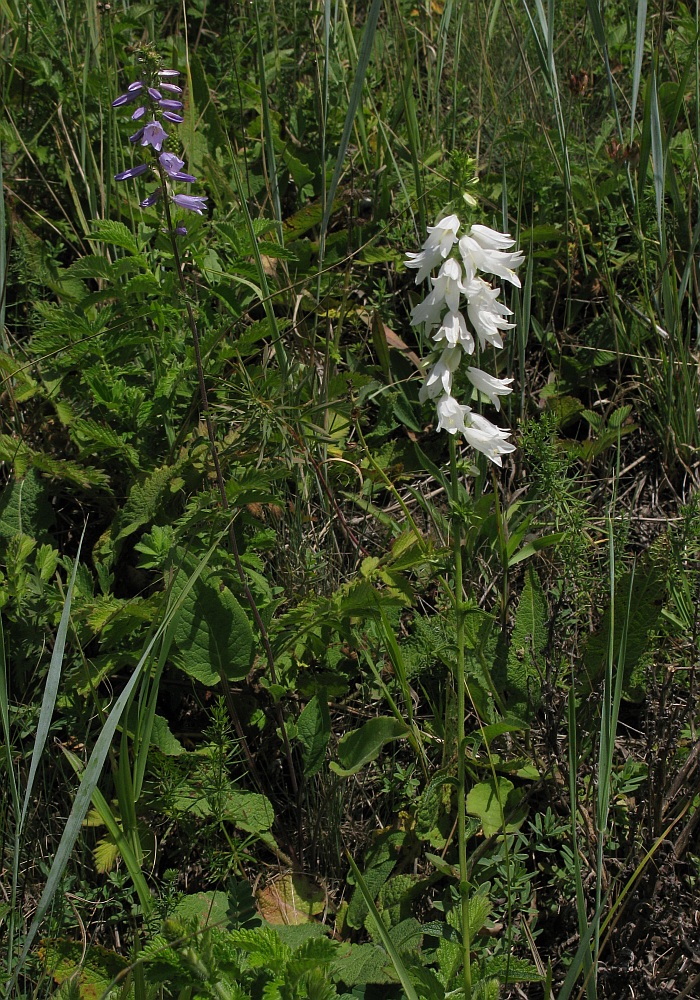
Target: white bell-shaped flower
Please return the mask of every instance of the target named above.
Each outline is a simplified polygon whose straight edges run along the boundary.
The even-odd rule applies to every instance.
[[[413,308],[411,315],[412,326],[424,323],[430,328],[439,322],[442,309],[445,304],[450,312],[457,312],[459,308],[460,296],[467,293],[463,280],[463,273],[459,262],[451,258],[444,261],[436,278],[431,278],[434,288],[423,301]]]
[[[439,222],[433,227],[428,227],[428,237],[419,253],[407,253],[408,259],[405,263],[406,268],[417,268],[415,283],[419,284],[427,278],[431,271],[447,257],[457,240],[457,233],[460,227],[460,219],[455,215],[450,215]]]
[[[469,366],[467,370],[467,375],[472,384],[477,390],[487,396],[497,411],[500,411],[500,396],[512,393],[512,378],[506,379],[499,379],[477,368]]]
[[[430,371],[419,392],[419,399],[421,403],[430,398],[435,398],[442,393],[451,395],[452,377],[459,364],[462,353],[460,347],[448,347],[442,353],[440,358]]]

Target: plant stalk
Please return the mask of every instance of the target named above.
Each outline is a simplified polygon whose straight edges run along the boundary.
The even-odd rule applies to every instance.
[[[204,373],[198,328],[187,290],[167,193],[167,180],[163,169],[159,164],[159,172],[164,194],[165,217],[171,244],[179,284],[183,295],[193,342],[199,387],[201,411],[205,419],[221,504],[224,511],[231,511],[220,462]],[[252,593],[249,587],[240,555],[232,519],[228,533],[236,570],[245,596],[261,639],[267,662],[270,678],[273,684],[278,684],[273,652],[267,631]],[[228,709],[248,763],[257,779],[257,769],[247,744],[228,683],[222,677],[222,686]],[[299,788],[284,720],[280,708],[276,705],[275,712],[284,746],[291,787],[294,794],[297,798]]]
[[[457,786],[459,881],[461,908],[464,984],[465,1000],[471,1000],[472,992],[471,969],[471,936],[469,910],[469,895],[466,836],[466,801],[465,790],[466,774],[464,748],[465,740],[465,659],[464,655],[465,635],[465,612],[463,592],[462,523],[459,511],[459,481],[457,467],[455,435],[450,435],[450,467],[452,498],[452,515],[455,580],[454,603],[456,618],[456,634],[457,656],[456,661],[457,725],[457,743],[458,765]]]

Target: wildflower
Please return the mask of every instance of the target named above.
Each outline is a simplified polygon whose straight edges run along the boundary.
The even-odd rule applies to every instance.
[[[499,331],[513,328],[514,324],[508,323],[504,317],[512,315],[512,310],[497,300],[501,288],[493,288],[481,278],[474,278],[467,288],[467,312],[470,320],[478,336],[481,350],[489,343],[500,349],[504,345]]]
[[[470,411],[469,418],[469,423],[463,430],[464,435],[469,444],[476,450],[482,453],[497,465],[502,466],[501,456],[515,451],[515,445],[507,440],[509,433],[502,430],[481,415]]]
[[[201,215],[206,207],[207,197],[189,195],[185,194],[176,194],[171,197],[171,201],[180,207],[197,213]]]
[[[184,161],[178,157],[173,153],[166,152],[162,152],[159,157],[159,162],[167,174],[171,177],[185,166]]]
[[[477,390],[487,396],[495,407],[497,411],[500,411],[500,396],[508,394],[512,392],[512,385],[513,379],[498,379],[477,368],[471,366],[467,368],[467,376]]]
[[[424,402],[429,398],[434,398],[443,393],[450,395],[452,384],[452,376],[459,364],[461,352],[459,348],[448,347],[443,352],[439,360],[430,371],[419,393],[420,402]]]
[[[183,103],[179,98],[183,89],[174,82],[161,82],[179,76],[179,71],[172,69],[165,69],[157,72],[158,81],[155,76],[145,82],[139,79],[128,86],[127,92],[113,102],[113,107],[120,107],[137,98],[143,101],[130,117],[137,121],[144,117],[150,108],[151,119],[128,138],[131,143],[139,143],[143,147],[150,147],[154,152],[143,155],[151,157],[150,161],[139,164],[116,175],[116,180],[126,180],[145,174],[151,165],[156,166],[162,184],[139,202],[142,209],[153,207],[163,194],[179,207],[202,215],[206,209],[207,197],[173,193],[171,182],[194,184],[197,178],[185,170],[185,161],[173,152],[163,148],[169,137],[162,123],[163,119],[178,124],[183,122],[183,116],[178,113],[183,107]],[[187,235],[186,227],[180,226],[174,231],[178,235]],[[153,162],[157,154],[158,165]]]
[[[117,108],[137,99],[139,95],[138,90],[133,92],[128,92],[117,97],[112,103],[112,107]]]
[[[418,272],[415,279],[415,284],[420,284],[429,274],[431,270],[447,257],[457,239],[457,232],[460,226],[459,218],[455,215],[450,215],[433,227],[428,227],[429,236],[423,245],[422,251],[418,253],[407,253],[408,260],[404,264],[409,268],[417,268]]]
[[[475,334],[483,351],[488,344],[499,349],[503,346],[502,333],[515,325],[507,321],[513,312],[499,299],[501,289],[492,285],[479,276],[479,270],[496,275],[516,285],[520,284],[514,269],[522,263],[524,255],[511,249],[515,242],[509,235],[481,225],[474,225],[459,239],[460,220],[455,216],[449,216],[430,230],[421,252],[409,255],[405,266],[417,269],[417,282],[428,276],[432,268],[439,266],[437,277],[431,277],[432,288],[424,300],[411,310],[411,322],[415,325],[424,324],[427,330],[438,327],[431,335],[433,340],[442,347],[442,352],[427,374],[419,392],[419,401],[434,400],[438,417],[437,430],[445,430],[450,434],[461,433],[472,447],[500,467],[503,456],[515,451],[510,434],[456,399],[453,394],[455,378],[463,353],[470,355],[475,351]],[[512,392],[512,378],[499,379],[470,364],[466,374],[472,385],[500,411],[500,398]],[[466,298],[466,319],[460,308],[462,295]],[[452,256],[454,245],[458,244],[459,260]]]
[[[186,236],[188,231],[185,226],[179,226],[174,229],[175,235],[182,236]]]
[[[147,208],[152,206],[158,201],[162,194],[162,187],[158,187],[152,194],[140,202],[140,208]]]
[[[452,434],[456,434],[458,430],[464,434],[466,433],[465,419],[471,412],[470,407],[458,403],[456,399],[450,395],[444,395],[437,400],[438,427],[438,431],[443,429]]]
[[[443,318],[441,326],[432,336],[435,341],[446,340],[449,346],[454,347],[459,344],[467,354],[473,354],[475,347],[473,336],[467,327],[464,317],[460,311],[454,312],[449,311]]]
[[[139,164],[113,176],[116,181],[127,180],[141,175],[148,170],[148,164]]]
[[[518,252],[512,253],[482,246],[478,239],[471,235],[465,235],[459,241],[459,250],[463,260],[468,280],[471,280],[478,270],[493,274],[506,280],[520,288],[521,283],[513,268],[519,266],[524,259],[522,253]],[[495,233],[495,237],[503,235]],[[488,230],[489,234],[495,231]]]
[[[424,301],[414,308],[411,313],[413,326],[424,322],[430,328],[438,322],[443,304],[446,304],[450,312],[458,313],[460,294],[467,291],[462,281],[462,268],[458,262],[451,258],[444,261],[436,278],[431,278],[434,287]]]
[[[164,130],[161,124],[157,120],[153,120],[144,127],[141,143],[142,146],[151,145],[156,151],[161,152],[163,141],[168,138],[168,134]]]

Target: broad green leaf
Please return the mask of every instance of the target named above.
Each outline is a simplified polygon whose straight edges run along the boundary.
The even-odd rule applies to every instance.
[[[325,760],[325,754],[331,731],[330,718],[325,690],[322,689],[319,694],[314,696],[304,708],[297,722],[297,736],[303,747],[302,756],[305,776],[309,778],[319,771]]]
[[[173,912],[173,916],[184,921],[196,918],[200,927],[215,925],[225,926],[228,904],[228,897],[225,892],[217,891],[208,891],[184,896],[176,905]]]
[[[242,790],[231,790],[225,793],[222,812],[224,818],[232,822],[240,829],[253,834],[265,833],[270,830],[274,822],[274,811],[268,798],[264,795],[258,793]]]
[[[183,746],[171,731],[165,718],[157,714],[153,718],[153,724],[151,734],[151,744],[157,748],[163,754],[169,756],[177,756],[185,753]]]
[[[48,482],[40,476],[36,470],[30,469],[24,478],[15,480],[5,486],[0,493],[0,538],[13,537],[19,533],[23,533],[40,541],[44,539],[47,531],[54,523],[54,516],[49,497]]]
[[[360,729],[351,731],[341,738],[338,747],[338,756],[341,763],[331,762],[330,767],[338,775],[349,776],[358,772],[365,764],[376,759],[384,745],[399,738],[406,737],[410,734],[410,730],[402,721],[387,717],[378,717],[368,721]]]
[[[503,777],[498,777],[496,782],[491,778],[474,786],[467,795],[466,809],[469,814],[478,817],[481,822],[484,836],[489,837],[501,831],[505,821],[507,833],[519,828],[524,818],[524,813],[518,815],[508,823],[508,816],[519,803],[520,793],[516,791],[512,782]]]
[[[323,912],[327,904],[327,895],[323,888],[302,873],[289,873],[271,882],[257,894],[258,905],[263,918],[271,924],[297,925],[307,923]]]
[[[666,585],[663,573],[653,565],[636,568],[633,581],[630,572],[616,585],[615,596],[613,655],[624,663],[623,697],[633,701],[640,701],[644,696],[644,681],[642,661],[662,610]],[[594,689],[603,676],[610,643],[610,607],[605,612],[600,628],[589,639],[584,658],[585,670],[581,672],[581,689],[576,693],[584,698]],[[625,651],[620,650],[625,622],[628,618]]]
[[[180,654],[178,665],[188,674],[207,686],[213,686],[225,678],[230,681],[243,679],[251,668],[254,652],[254,638],[248,618],[237,600],[228,588],[217,583],[199,581],[189,594],[181,609],[175,630],[174,642]]]

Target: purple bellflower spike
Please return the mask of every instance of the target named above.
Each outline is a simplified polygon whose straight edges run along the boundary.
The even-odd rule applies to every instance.
[[[182,101],[169,99],[163,99],[158,102],[160,107],[164,109],[173,110],[178,110],[183,108],[183,104]]]
[[[174,112],[166,110],[162,112],[162,116],[167,120],[172,122],[178,124],[182,123],[185,119],[180,115]]]
[[[162,69],[158,71],[157,75],[163,77],[175,77],[180,75],[180,72],[174,69]]]
[[[141,143],[142,146],[151,145],[157,152],[161,152],[163,141],[168,138],[168,134],[164,130],[160,122],[153,120],[144,127]]]
[[[184,165],[184,160],[179,159],[174,153],[164,152],[159,155],[159,162],[167,174],[172,177],[176,173],[181,170]]]
[[[139,203],[141,208],[146,208],[150,207],[156,203],[161,196],[162,192],[162,187],[159,187],[150,195]]]
[[[147,90],[149,95],[153,100],[158,101],[163,97],[160,91],[153,87],[148,87]]]
[[[167,91],[173,93],[182,94],[183,90],[182,88],[175,84],[169,83],[161,83],[159,88],[163,91]]]
[[[187,234],[187,228],[184,226],[179,226],[175,228],[174,233],[179,236],[186,236]]]
[[[135,110],[135,111],[132,115],[132,120],[138,120],[143,117],[146,112],[145,106],[141,106]]]
[[[134,93],[138,92],[143,89],[144,85],[142,81],[138,80],[128,85],[127,90],[130,93],[134,92]]]
[[[115,175],[114,178],[117,181],[127,180],[144,174],[149,168],[147,164],[139,164]]]
[[[185,194],[175,194],[171,199],[174,204],[193,212],[202,215],[206,205],[207,197],[189,195]]]
[[[134,134],[129,137],[129,141],[132,143],[139,141],[143,135],[144,131],[144,127],[140,127]]]

